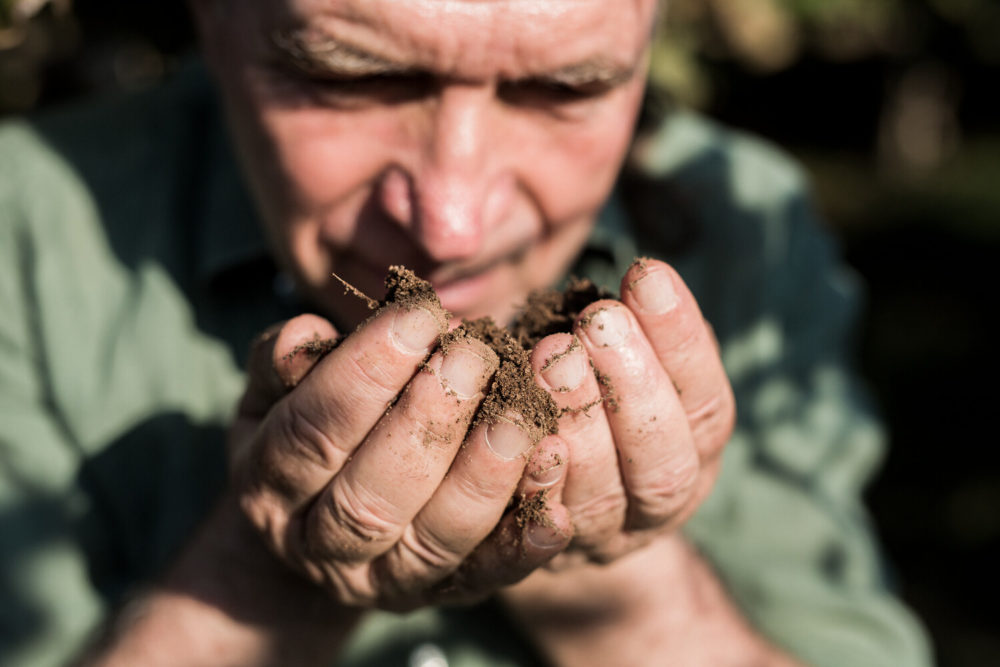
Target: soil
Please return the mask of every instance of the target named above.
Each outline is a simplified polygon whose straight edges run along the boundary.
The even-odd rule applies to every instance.
[[[536,290],[529,295],[527,304],[511,326],[512,334],[525,349],[532,349],[543,337],[560,332],[571,332],[573,324],[583,309],[592,302],[605,298],[611,298],[615,296],[587,279],[571,278],[567,287],[563,291],[553,290]]]
[[[558,407],[547,393],[535,383],[528,351],[505,329],[499,326],[490,317],[473,320],[466,320],[457,328],[443,337],[441,347],[445,350],[456,341],[465,338],[476,338],[486,343],[499,357],[500,365],[485,399],[477,413],[473,426],[483,423],[492,424],[509,417],[511,411],[520,414],[520,425],[529,432],[533,440],[537,441],[546,435],[557,432]]]
[[[400,304],[406,306],[422,306],[437,316],[441,324],[441,329],[446,330],[449,313],[443,308],[437,295],[430,283],[418,277],[410,270],[398,265],[389,267],[385,281],[386,293],[381,301],[377,301],[334,273],[333,277],[343,284],[346,293],[352,294],[365,302],[370,310],[376,311],[373,317],[389,305]],[[323,339],[318,336],[296,346],[284,357],[289,360],[299,354],[305,354],[314,359],[322,358],[338,346],[344,337],[333,339]]]
[[[443,308],[437,295],[430,283],[418,277],[410,270],[398,265],[389,266],[389,272],[385,280],[386,293],[382,301],[377,304],[378,308],[390,304],[401,304],[405,306],[422,306],[429,309],[433,312],[441,312],[447,315]],[[368,299],[367,295],[360,295],[364,298]]]
[[[329,338],[321,338],[317,333],[311,340],[298,344],[288,353],[283,358],[288,360],[300,354],[304,354],[312,359],[318,359],[323,357],[336,348],[341,339]]]
[[[615,296],[586,279],[572,278],[564,290],[537,290],[531,293],[526,304],[509,329],[501,327],[488,317],[464,321],[459,327],[441,337],[440,346],[445,351],[458,340],[471,337],[483,341],[498,354],[500,364],[489,390],[474,419],[473,426],[483,423],[493,424],[513,413],[520,414],[520,425],[527,430],[535,441],[558,430],[558,419],[562,413],[547,392],[535,383],[530,364],[529,350],[543,338],[554,333],[570,332],[581,311],[594,301]],[[420,306],[440,315],[445,322],[448,315],[431,285],[403,266],[390,266],[385,282],[386,292],[382,300],[378,302],[342,280],[346,290],[366,301],[370,308],[380,311],[389,305]],[[337,344],[333,341],[314,340],[299,346],[294,351],[322,357]],[[616,410],[613,388],[607,378],[594,371],[603,387],[607,404]],[[587,411],[594,405],[589,405],[577,410]]]
[[[538,492],[529,496],[524,494],[519,497],[514,512],[514,519],[517,526],[522,532],[528,528],[531,523],[546,526],[554,525],[547,513],[547,501],[548,489],[543,489]]]

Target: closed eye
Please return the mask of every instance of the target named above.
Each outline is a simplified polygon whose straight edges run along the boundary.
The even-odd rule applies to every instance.
[[[600,98],[612,90],[615,86],[602,81],[594,81],[569,84],[556,80],[540,78],[532,78],[503,82],[498,86],[498,96],[507,103],[519,106],[534,107],[563,106]]]

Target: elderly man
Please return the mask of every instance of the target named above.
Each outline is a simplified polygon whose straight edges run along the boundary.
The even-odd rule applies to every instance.
[[[927,657],[918,629],[886,590],[857,498],[879,445],[842,362],[851,288],[810,219],[798,174],[770,149],[679,112],[636,129],[657,8],[655,0],[193,0],[208,69],[218,86],[232,151],[198,67],[184,71],[167,89],[2,130],[0,175],[2,492],[4,664],[48,663],[84,650],[84,662],[111,665],[400,664],[630,664],[921,664]],[[556,434],[539,439],[513,411],[491,425],[469,426],[496,369],[496,356],[476,339],[436,346],[449,321],[432,301],[391,305],[370,317],[332,274],[376,296],[389,264],[404,264],[432,283],[453,320],[488,315],[506,324],[531,292],[579,272],[621,293],[591,305],[569,332],[543,338],[530,357],[536,380],[566,412]],[[547,500],[530,519],[515,524],[509,501],[542,493]],[[326,356],[298,353],[304,344],[341,337]],[[245,381],[237,370],[252,339]]]

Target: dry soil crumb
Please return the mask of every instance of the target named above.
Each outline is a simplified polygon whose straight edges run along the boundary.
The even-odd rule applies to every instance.
[[[514,513],[515,523],[522,533],[532,523],[549,527],[554,526],[546,511],[548,506],[547,497],[549,489],[544,489],[530,496],[520,495]]]
[[[314,334],[314,337],[310,340],[295,346],[291,351],[284,355],[283,359],[287,361],[292,359],[299,354],[304,354],[312,359],[318,359],[323,357],[336,348],[341,339],[327,338],[321,338],[318,334]]]
[[[618,412],[619,408],[619,402],[616,396],[615,390],[610,378],[607,374],[602,373],[594,367],[593,369],[595,376],[602,389],[603,401],[613,412]]]

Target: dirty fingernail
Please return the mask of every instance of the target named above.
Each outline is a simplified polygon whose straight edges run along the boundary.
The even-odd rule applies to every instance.
[[[531,474],[531,478],[537,486],[544,487],[550,486],[556,483],[563,476],[563,459],[558,456],[554,456],[542,462]]]
[[[561,533],[553,527],[537,523],[532,521],[525,530],[525,538],[529,543],[537,548],[546,549],[562,545],[565,539]]]
[[[462,399],[470,398],[478,394],[488,378],[489,364],[487,360],[468,350],[459,348],[450,350],[444,354],[440,369],[441,381],[444,388]]]
[[[568,392],[574,390],[580,386],[587,370],[584,355],[576,350],[580,349],[579,341],[575,338],[566,350],[550,357],[540,369],[540,373],[549,387],[558,392]]]
[[[663,314],[672,309],[678,302],[678,297],[671,278],[667,272],[661,270],[646,273],[630,284],[630,290],[642,311],[649,314]]]
[[[391,339],[396,347],[407,354],[426,354],[441,332],[439,320],[427,309],[418,306],[407,309],[398,308],[393,316],[390,332]]]
[[[623,307],[613,306],[596,311],[587,319],[584,329],[588,337],[596,346],[611,347],[619,345],[625,340],[630,328],[630,324]]]
[[[485,433],[485,441],[489,448],[500,458],[506,460],[514,459],[531,447],[532,443],[527,433],[520,427],[506,420],[502,419],[497,422],[488,426]]]

